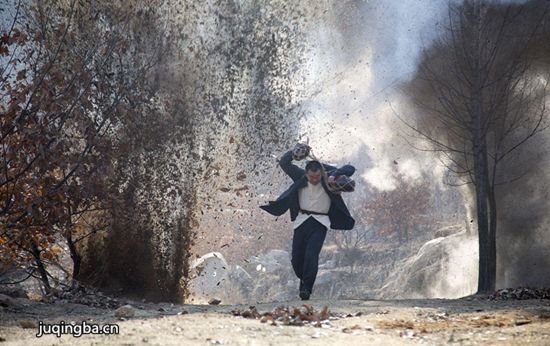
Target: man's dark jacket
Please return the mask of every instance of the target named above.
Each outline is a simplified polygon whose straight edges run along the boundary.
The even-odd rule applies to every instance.
[[[305,170],[300,168],[292,163],[292,151],[287,151],[280,160],[279,163],[284,172],[292,178],[294,183],[274,201],[270,201],[268,205],[261,206],[259,207],[275,216],[280,216],[290,209],[291,222],[295,220],[300,210],[298,194],[298,190],[307,186],[307,179],[305,175]],[[328,214],[331,224],[331,229],[351,230],[356,222],[351,216],[340,194],[334,194],[327,188],[325,180],[321,178],[321,183],[331,200],[330,208]],[[345,165],[340,168],[323,164],[325,170],[328,176],[336,176],[343,175],[352,176],[356,169],[350,165]]]

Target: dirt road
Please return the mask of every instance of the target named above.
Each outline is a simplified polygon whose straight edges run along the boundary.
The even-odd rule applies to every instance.
[[[122,319],[115,316],[115,309],[95,308],[78,304],[59,302],[46,304],[19,298],[8,306],[0,307],[0,345],[347,345],[442,345],[446,344],[467,345],[550,345],[550,300],[504,301],[489,301],[485,299],[469,298],[456,300],[346,301],[334,301],[312,300],[308,302],[316,312],[312,322],[281,318],[277,322],[277,316],[260,319],[246,318],[241,315],[252,317],[249,311],[258,311],[258,318],[265,313],[274,311],[279,306],[301,308],[302,301],[254,304],[256,309],[250,310],[248,306],[233,306],[175,305],[167,303],[122,302],[132,304],[136,316]],[[37,337],[40,324],[55,323],[59,321],[103,325],[114,323],[118,325],[119,335],[63,335],[59,337],[50,334]],[[325,310],[326,320],[321,320],[321,311],[326,305],[330,314]]]

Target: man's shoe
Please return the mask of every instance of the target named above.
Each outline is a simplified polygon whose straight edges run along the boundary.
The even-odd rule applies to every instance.
[[[301,292],[300,290],[299,296],[301,299],[302,300],[307,301],[305,300],[309,300],[310,296],[310,292],[306,290],[302,290]]]

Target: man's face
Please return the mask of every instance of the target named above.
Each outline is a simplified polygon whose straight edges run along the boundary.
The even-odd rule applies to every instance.
[[[321,170],[316,171],[312,171],[308,170],[305,175],[306,175],[307,180],[313,185],[317,185],[321,180]]]

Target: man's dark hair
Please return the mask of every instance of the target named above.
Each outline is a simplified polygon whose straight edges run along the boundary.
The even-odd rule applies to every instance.
[[[322,166],[320,162],[318,161],[313,160],[308,162],[307,163],[305,167],[306,173],[307,171],[316,172],[322,169]]]

